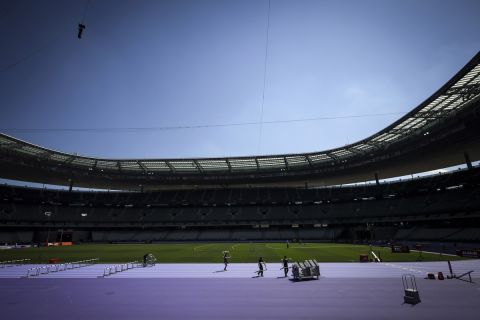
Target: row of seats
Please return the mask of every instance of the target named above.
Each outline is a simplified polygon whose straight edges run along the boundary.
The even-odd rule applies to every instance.
[[[341,234],[342,228],[330,228],[332,229],[323,228],[271,230],[267,229],[255,229],[224,230],[185,230],[163,231],[92,231],[92,241],[99,242],[130,242],[153,241],[237,241],[260,240],[289,240],[293,239],[314,240],[333,240]]]
[[[0,231],[0,245],[6,244],[25,243],[32,243],[34,238],[34,231],[23,231],[25,230],[20,231],[12,230],[4,230]]]
[[[304,228],[261,228],[199,229],[156,230],[152,229],[102,230],[72,230],[73,238],[80,238],[74,234],[78,233],[82,241],[105,242],[134,242],[157,241],[232,241],[269,240],[287,240],[296,239],[332,241],[345,238],[349,235],[343,232],[349,229],[344,227]],[[463,227],[449,228],[433,228],[421,226],[406,228],[401,228],[393,226],[374,227],[372,238],[377,240],[412,241],[445,242],[480,242],[480,227],[467,228]],[[38,232],[22,230],[0,230],[0,244],[28,244],[34,241],[44,242],[46,238],[46,230]],[[49,231],[49,235],[52,240],[57,237],[56,232]]]
[[[439,228],[417,227],[413,227],[411,228],[401,229],[396,232],[392,239],[397,240],[408,240],[431,241],[444,241],[453,242],[457,241],[480,242],[480,228]]]
[[[388,183],[365,185],[336,186],[332,187],[304,189],[294,188],[253,188],[231,189],[193,190],[152,192],[147,193],[133,192],[106,192],[96,191],[86,192],[27,188],[4,185],[0,186],[0,196],[5,201],[26,202],[30,203],[73,204],[88,206],[113,205],[125,205],[144,206],[148,204],[153,205],[177,205],[188,204],[192,205],[215,204],[286,203],[304,202],[309,203],[321,201],[328,201],[337,202],[387,197],[402,197],[408,195],[433,193],[461,185],[465,187],[474,185],[478,187],[480,183],[480,167],[469,170],[462,170],[451,173]]]
[[[58,222],[74,224],[87,222],[96,223],[145,223],[166,222],[170,223],[213,222],[242,222],[246,224],[251,224],[256,222],[281,221],[289,222],[316,221],[323,223],[363,219],[404,217],[429,216],[452,214],[459,212],[475,212],[480,206],[480,194],[468,192],[464,189],[455,189],[441,194],[365,201],[354,201],[342,203],[329,203],[314,205],[292,205],[260,206],[256,205],[244,206],[230,206],[172,207],[154,207],[146,208],[124,207],[91,207],[87,208],[64,206],[19,204],[15,203],[2,204],[0,208],[0,223],[31,222]]]

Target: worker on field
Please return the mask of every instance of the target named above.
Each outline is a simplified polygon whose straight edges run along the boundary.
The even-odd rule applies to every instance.
[[[258,276],[264,277],[263,276],[263,271],[266,270],[267,270],[266,264],[262,257],[259,257],[258,266],[259,270],[257,272]]]
[[[227,271],[227,267],[229,262],[229,260],[227,260],[231,258],[229,254],[229,251],[223,251],[224,268],[224,271]]]
[[[147,265],[147,260],[149,255],[148,253],[144,255],[143,258],[143,266],[146,267]]]
[[[284,271],[285,277],[289,276],[288,275],[288,271],[289,267],[288,268],[288,263],[290,259],[285,256],[284,257],[281,261],[282,263],[283,268],[282,266],[282,268]]]

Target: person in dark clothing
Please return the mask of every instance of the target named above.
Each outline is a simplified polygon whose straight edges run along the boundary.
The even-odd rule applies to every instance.
[[[281,261],[283,266],[282,269],[284,270],[285,276],[286,278],[288,275],[288,268],[289,270],[288,264],[289,260],[285,255],[284,257]]]
[[[263,277],[263,274],[264,270],[267,270],[265,261],[264,261],[262,257],[259,257],[258,265],[259,269],[257,272],[259,277],[260,276]]]
[[[144,255],[143,258],[143,266],[146,267],[147,265],[147,260],[149,255],[148,253]]]
[[[229,262],[228,259],[230,259],[229,252],[227,251],[223,251],[223,256],[224,262],[225,268],[224,266],[224,271],[227,271],[227,267]]]

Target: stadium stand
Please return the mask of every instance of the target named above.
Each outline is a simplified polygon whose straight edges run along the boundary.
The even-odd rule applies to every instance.
[[[334,149],[310,153],[244,157],[185,159],[103,159],[63,153],[41,147],[0,133],[0,178],[65,186],[66,190],[0,185],[0,242],[15,243],[45,242],[65,236],[75,241],[115,242],[186,241],[286,240],[301,239],[324,241],[420,240],[425,241],[478,241],[480,209],[480,167],[474,163],[480,159],[480,52],[451,79],[428,99],[391,125],[366,139]],[[414,178],[413,174],[429,170],[443,169],[452,166],[462,167],[441,173]],[[74,187],[95,188],[91,191],[74,191]],[[386,178],[398,178],[392,182]]]
[[[255,191],[233,190],[196,190],[137,193],[123,192],[61,191],[8,186],[0,186],[2,198],[0,209],[0,221],[2,233],[2,242],[15,243],[38,241],[47,229],[67,229],[83,234],[74,238],[86,241],[110,242],[141,241],[237,240],[300,239],[336,241],[350,234],[354,239],[357,228],[364,229],[367,224],[373,226],[368,238],[378,240],[475,241],[476,234],[471,221],[478,221],[480,204],[480,168],[475,167],[443,174],[376,185],[342,186],[310,189],[262,188]],[[233,202],[231,197],[234,193],[239,197]],[[24,230],[31,227],[36,231]],[[265,197],[260,201],[259,196]]]

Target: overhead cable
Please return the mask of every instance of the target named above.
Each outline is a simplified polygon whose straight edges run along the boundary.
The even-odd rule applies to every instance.
[[[1,132],[24,133],[42,133],[65,132],[85,132],[96,133],[113,132],[117,133],[142,132],[167,131],[176,130],[201,129],[208,128],[250,126],[261,124],[257,121],[252,122],[241,122],[235,123],[213,124],[186,125],[170,126],[146,127],[127,127],[93,128],[0,128]],[[356,115],[334,116],[330,116],[310,118],[297,119],[279,120],[263,121],[262,124],[300,123],[304,122],[317,121],[338,120],[342,119],[363,118],[386,116],[402,115],[406,112],[392,112],[390,113],[360,114]]]

